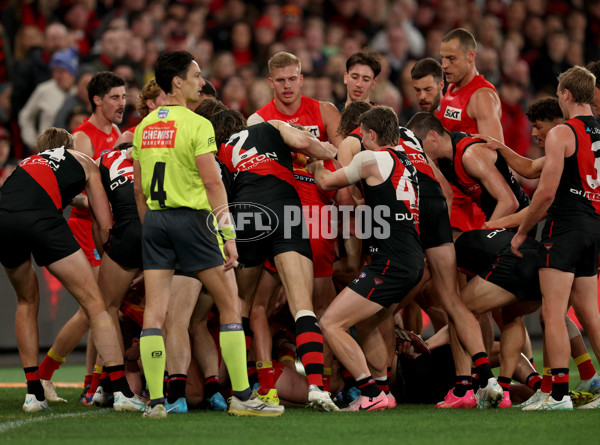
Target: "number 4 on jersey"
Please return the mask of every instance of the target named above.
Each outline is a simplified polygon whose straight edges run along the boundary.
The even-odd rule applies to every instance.
[[[161,208],[166,208],[166,204],[167,194],[164,188],[164,183],[166,163],[162,162],[157,162],[154,167],[150,190],[150,198],[154,201],[158,201]]]

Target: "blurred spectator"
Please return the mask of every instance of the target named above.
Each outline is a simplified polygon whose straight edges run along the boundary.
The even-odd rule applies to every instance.
[[[247,99],[246,90],[243,80],[239,75],[233,75],[223,80],[219,98],[223,104],[224,104],[229,108],[244,113],[246,109],[246,103]]]
[[[522,49],[522,56],[531,67],[541,55],[545,44],[546,36],[545,24],[542,18],[538,16],[529,16],[526,21],[523,33],[525,37],[525,43]]]
[[[332,24],[328,22],[325,37],[325,44],[323,48],[323,53],[328,59],[333,56],[339,53],[341,44],[344,39],[345,33],[344,29],[341,25],[337,24]]]
[[[253,83],[248,89],[247,115],[251,115],[252,114],[265,105],[273,98],[273,93],[271,88],[267,79],[260,79]],[[303,92],[304,95],[304,89]]]
[[[75,82],[75,91],[67,96],[63,102],[57,114],[53,125],[54,127],[66,129],[70,132],[69,127],[69,120],[77,107],[79,114],[86,114],[86,118],[90,116],[92,112],[87,90],[87,86],[93,75],[96,72],[94,68],[90,66],[81,65],[78,70],[77,76]]]
[[[88,118],[89,118],[91,113],[85,108],[80,105],[76,105],[71,111],[67,117],[67,121],[65,129],[71,133]]]
[[[11,104],[12,86],[9,84],[0,84],[0,125],[5,126],[8,124],[12,116]]]
[[[476,62],[477,71],[484,76],[486,80],[495,85],[498,85],[500,80],[501,75],[497,51],[493,48],[489,47],[481,47],[477,49]]]
[[[558,85],[557,76],[571,67],[567,59],[567,53],[569,49],[569,41],[565,31],[555,31],[548,36],[545,50],[531,68],[531,77],[537,91],[544,91],[550,94],[554,94]]]
[[[154,37],[155,33],[155,29],[154,22],[151,12],[147,10],[133,12],[129,17],[129,28],[133,34],[135,36],[145,40],[149,39]]]
[[[140,91],[141,77],[141,73],[139,73],[131,60],[124,58],[114,62],[109,70],[126,80],[126,104],[124,110],[122,122],[119,127],[122,129],[127,129],[136,125],[141,122],[141,118],[136,114],[136,107]]]
[[[388,49],[387,56],[391,69],[389,79],[393,84],[398,85],[400,81],[401,70],[410,57],[408,41],[403,27],[399,25],[395,25],[387,28],[386,35],[387,35]]]
[[[64,23],[68,28],[71,39],[77,47],[80,57],[88,55],[91,50],[91,42],[94,34],[99,23],[95,17],[95,11],[92,10],[89,3],[82,1],[67,1],[61,15],[64,17]]]
[[[41,83],[50,79],[51,75],[50,69],[48,65],[52,56],[55,52],[69,48],[69,39],[67,27],[59,23],[53,23],[48,26],[44,34],[44,39],[41,46],[36,46],[29,49],[25,59],[16,65],[15,73],[13,81],[13,85],[12,106],[13,116],[17,116],[36,87]]]
[[[589,70],[595,75],[596,79],[594,94],[594,99],[592,104],[592,111],[594,115],[597,119],[600,118],[600,61],[594,61],[596,62],[591,62],[585,67]]]
[[[254,28],[255,52],[255,56],[256,62],[259,67],[266,67],[269,57],[269,46],[275,41],[277,30],[273,22],[273,20],[270,16],[265,14],[260,17],[254,23],[253,30]]]
[[[516,31],[520,32],[524,28],[524,24],[527,16],[527,8],[524,0],[513,0],[508,4],[505,24],[504,28],[506,32],[512,31]]]
[[[501,117],[504,139],[504,143],[522,156],[527,156],[531,143],[531,125],[523,109],[524,90],[521,84],[511,79],[504,80],[498,90],[501,102],[502,113]]]
[[[10,134],[4,127],[0,127],[0,188],[16,167],[14,161],[13,163],[9,162],[10,158],[11,147],[10,140]]]
[[[414,94],[414,87],[411,73],[414,67],[417,62],[414,60],[409,60],[402,69],[400,81],[400,91],[403,99],[401,113],[399,116],[400,121],[407,122],[416,112],[420,111],[420,108],[416,94]]]
[[[477,27],[477,31],[475,36],[479,46],[478,53],[484,48],[490,48],[497,51],[502,47],[503,39],[500,20],[495,15],[487,14],[482,18]]]
[[[225,79],[235,74],[236,70],[235,60],[232,53],[228,51],[223,51],[215,56],[210,71],[210,77],[209,79],[213,84],[217,90],[220,90]]]
[[[52,78],[38,85],[18,115],[19,124],[23,141],[30,149],[34,150],[37,139],[47,128],[51,127],[62,104],[74,86],[78,65],[76,50],[72,48],[59,51],[53,54],[49,64]]]
[[[5,31],[4,27],[0,23],[0,85],[5,84],[9,81],[10,77],[10,73],[12,68],[11,64],[12,58],[8,36]]]
[[[306,49],[310,58],[315,74],[323,74],[327,63],[327,58],[323,51],[325,40],[325,26],[323,20],[318,17],[313,17],[308,19],[305,31]]]
[[[128,34],[122,29],[106,29],[102,35],[100,41],[100,46],[97,52],[86,57],[82,58],[82,62],[94,66],[97,71],[101,71],[108,70],[113,62],[122,58],[126,55],[128,42],[127,37]]]
[[[251,25],[244,21],[235,22],[232,27],[230,36],[231,50],[234,57],[236,66],[238,69],[253,62],[252,40],[253,38]]]

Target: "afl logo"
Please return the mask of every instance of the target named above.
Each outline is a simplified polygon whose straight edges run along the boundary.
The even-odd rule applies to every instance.
[[[159,110],[158,114],[158,118],[163,119],[167,117],[169,112],[169,110]]]

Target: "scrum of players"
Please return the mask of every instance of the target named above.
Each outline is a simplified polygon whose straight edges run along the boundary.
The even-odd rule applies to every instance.
[[[49,411],[49,403],[64,403],[52,383],[53,374],[89,330],[84,390],[78,402],[91,406],[106,406],[159,418],[200,407],[240,416],[281,416],[285,406],[310,406],[323,411],[368,411],[392,409],[410,384],[410,372],[396,373],[399,368],[427,368],[444,383],[431,394],[437,408],[520,408],[527,410],[599,409],[600,382],[578,328],[566,314],[571,304],[589,338],[596,358],[600,357],[600,314],[598,310],[598,257],[600,246],[600,124],[596,119],[599,64],[571,68],[558,76],[557,98],[536,99],[527,110],[534,138],[546,156],[533,160],[520,156],[504,144],[499,95],[475,67],[476,41],[468,31],[456,28],[441,39],[441,63],[429,58],[418,61],[410,73],[420,110],[402,128],[393,109],[371,103],[370,95],[381,69],[377,54],[362,51],[348,58],[344,80],[349,93],[340,113],[333,104],[303,96],[300,60],[284,51],[269,59],[269,80],[274,99],[247,119],[219,102],[190,54],[179,50],[160,56],[154,78],[142,89],[138,108],[145,119],[135,128],[119,134],[125,98],[125,80],[110,72],[97,73],[88,86],[93,115],[72,133],[49,127],[36,143],[41,152],[22,161],[0,190],[1,261],[17,295],[16,334],[27,382],[25,412]],[[31,257],[60,280],[82,306],[61,330],[39,367],[37,315],[40,297]],[[523,317],[539,309],[544,336],[544,364],[538,374]],[[429,315],[436,333],[425,342],[417,335],[422,328],[421,309]],[[569,356],[577,363],[581,382],[569,392]],[[540,180],[530,199],[514,175]],[[68,225],[61,213],[69,204],[73,207]],[[494,341],[494,328],[500,330],[500,342]],[[434,366],[441,358],[451,367]]]

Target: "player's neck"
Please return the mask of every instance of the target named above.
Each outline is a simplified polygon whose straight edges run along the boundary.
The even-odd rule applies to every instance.
[[[302,96],[299,96],[297,100],[293,103],[288,105],[282,102],[276,97],[274,97],[274,103],[277,110],[282,113],[288,115],[292,115],[296,113],[300,107],[302,102]]]
[[[567,108],[569,119],[573,118],[577,116],[593,116],[590,104],[578,104],[572,103],[567,106]]]
[[[93,113],[89,120],[90,124],[91,123],[101,131],[107,134],[111,133],[113,126],[113,122],[105,117],[100,111],[98,108],[97,111]]]
[[[479,74],[475,67],[473,67],[468,73],[465,77],[455,84],[454,88],[454,92],[455,91],[459,90],[467,85]]]

